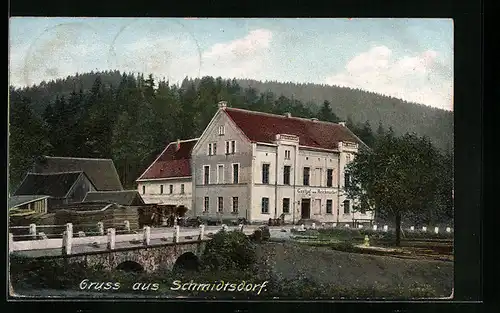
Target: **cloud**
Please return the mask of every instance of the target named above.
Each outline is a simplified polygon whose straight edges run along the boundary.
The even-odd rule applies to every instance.
[[[453,92],[453,78],[451,68],[441,65],[437,51],[429,50],[416,54],[395,58],[392,51],[387,46],[376,46],[365,52],[358,54],[347,63],[344,70],[326,78],[325,82],[330,85],[335,85],[366,90],[400,98],[404,100],[424,104],[449,110],[453,108],[452,96]]]
[[[11,84],[17,86],[24,86],[39,83],[44,80],[48,80],[60,78],[69,75],[73,75],[78,72],[83,72],[93,70],[90,65],[96,65],[106,47],[93,30],[79,24],[68,24],[61,24],[53,28],[45,29],[39,37],[32,41],[14,45],[10,47],[9,55],[10,53],[9,67]]]
[[[267,59],[272,35],[270,31],[263,29],[258,29],[249,32],[246,36],[228,42],[215,44],[204,51],[200,51],[196,42],[191,38],[185,36],[181,33],[167,37],[147,38],[127,44],[115,49],[110,67],[125,71],[150,73],[157,77],[164,78],[174,83],[180,82],[185,76],[195,77],[208,75],[226,77],[256,77],[260,74]]]
[[[225,43],[219,43],[214,45],[202,54],[202,75],[208,75],[226,77],[237,77],[241,78],[258,77],[261,73],[265,66],[270,52],[270,46],[273,36],[271,31],[264,29],[258,29],[249,32],[245,37]]]

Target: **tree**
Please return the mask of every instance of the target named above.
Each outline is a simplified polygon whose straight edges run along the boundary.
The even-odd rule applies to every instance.
[[[49,151],[50,147],[48,140],[48,135],[44,126],[43,121],[34,115],[31,109],[31,104],[30,99],[21,97],[20,101],[15,103],[11,103],[10,108],[8,149],[9,147],[9,192],[13,191],[21,181],[26,173],[32,165],[35,159],[39,156],[45,155]]]
[[[389,134],[377,142],[373,150],[362,152],[348,166],[346,172],[350,174],[352,182],[347,189],[348,196],[365,209],[374,209],[378,213],[395,219],[396,229],[396,245],[400,246],[401,221],[403,217],[414,214],[425,214],[429,203],[435,202],[439,195],[437,191],[440,183],[440,154],[427,138],[409,134],[396,138]]]
[[[367,145],[370,147],[372,147],[375,141],[375,137],[373,134],[371,126],[368,120],[359,128],[359,136],[362,141]]]
[[[321,120],[336,123],[340,120],[339,119],[336,114],[332,111],[331,105],[329,101],[325,100],[322,105],[319,111],[318,115],[318,119]]]

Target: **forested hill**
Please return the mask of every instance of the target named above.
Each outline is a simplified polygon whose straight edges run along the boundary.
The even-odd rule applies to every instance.
[[[385,128],[391,127],[398,136],[408,132],[414,132],[420,135],[426,135],[440,148],[448,150],[453,148],[453,112],[434,108],[419,104],[406,102],[399,99],[357,89],[353,89],[327,85],[272,82],[264,82],[253,80],[244,80],[238,79],[238,83],[242,89],[252,88],[256,90],[257,95],[261,93],[272,92],[277,99],[281,94],[289,99],[299,100],[307,107],[311,108],[314,113],[325,100],[330,101],[333,112],[341,119],[346,120],[351,117],[353,123],[363,123],[368,120],[374,132],[380,121]],[[98,73],[90,72],[41,84],[32,88],[24,89],[23,93],[34,101],[34,110],[41,114],[49,101],[55,99],[56,95],[68,94],[74,90],[89,90],[99,74],[103,83],[118,86],[122,75],[119,71]],[[196,79],[192,81],[197,85],[201,79]]]
[[[126,74],[114,71],[108,72],[80,74],[26,88],[10,88],[9,109],[9,170],[11,190],[20,182],[36,157],[46,155],[81,157],[113,158],[125,187],[132,187],[135,180],[163,149],[168,142],[200,136],[216,111],[218,101],[225,100],[233,107],[278,114],[289,112],[294,116],[315,117],[321,120],[335,122],[346,120],[346,125],[368,145],[372,145],[377,134],[382,134],[392,128],[395,135],[414,132],[421,136],[426,135],[438,147],[448,150],[453,144],[452,113],[403,102],[399,100],[361,91],[327,86],[286,84],[206,77],[199,79],[185,79],[180,86],[171,85],[165,81],[157,81],[151,76]]]

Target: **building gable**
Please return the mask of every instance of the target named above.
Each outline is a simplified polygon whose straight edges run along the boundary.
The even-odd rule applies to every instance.
[[[218,143],[217,148],[218,154],[224,153],[225,149],[225,141],[237,141],[238,145],[243,145],[251,143],[238,126],[224,113],[224,108],[218,110],[200,137],[192,152],[193,155],[208,155],[208,144],[214,142]],[[224,134],[219,136],[219,127],[224,127]],[[235,149],[239,150],[238,147]]]

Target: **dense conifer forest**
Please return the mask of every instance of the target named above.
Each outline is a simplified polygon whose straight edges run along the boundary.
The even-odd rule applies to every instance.
[[[171,141],[199,136],[217,110],[217,101],[226,100],[229,106],[279,114],[290,112],[293,116],[312,117],[331,122],[346,121],[348,127],[370,146],[378,136],[390,130],[397,136],[412,132],[430,139],[435,146],[448,153],[452,153],[453,141],[453,113],[365,91],[323,85],[265,82],[207,77],[193,79],[187,78],[178,86],[163,80],[155,80],[151,75],[123,73],[116,71],[83,73],[25,88],[10,87],[9,120],[9,192],[14,191],[36,158],[42,155],[107,158],[113,158],[124,187],[133,188],[135,180],[166,146]]]

